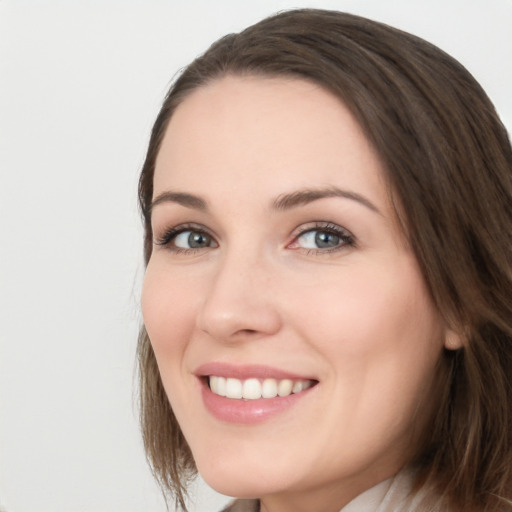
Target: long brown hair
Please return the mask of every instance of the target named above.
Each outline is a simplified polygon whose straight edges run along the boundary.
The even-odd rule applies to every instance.
[[[314,81],[333,93],[351,110],[380,157],[406,233],[436,305],[450,327],[464,337],[464,349],[444,353],[444,377],[438,405],[414,462],[420,467],[416,484],[426,490],[425,511],[437,500],[450,510],[489,512],[504,508],[506,499],[512,498],[512,151],[507,133],[485,92],[461,64],[424,40],[377,22],[340,12],[305,9],[285,12],[272,16],[241,32],[220,39],[186,68],[170,89],[153,128],[147,156],[140,176],[139,196],[145,229],[144,253],[147,264],[153,247],[150,215],[155,161],[167,126],[175,109],[194,89],[227,75],[291,76]],[[141,424],[147,456],[162,488],[171,490],[183,507],[187,481],[195,472],[194,461],[165,395],[148,335],[142,327],[138,349],[140,380]]]

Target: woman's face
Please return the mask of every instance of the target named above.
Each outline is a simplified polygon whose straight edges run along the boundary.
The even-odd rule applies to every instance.
[[[397,224],[379,160],[351,114],[338,99],[315,84],[300,80],[226,77],[193,92],[178,108],[170,122],[156,163],[152,217],[155,241],[143,288],[143,315],[169,400],[204,479],[222,493],[242,497],[261,497],[268,510],[282,502],[297,510],[321,499],[341,505],[365,489],[397,472],[410,455],[411,443],[426,417],[425,400],[432,399],[434,376],[445,338],[445,329],[427,291],[416,260]]]

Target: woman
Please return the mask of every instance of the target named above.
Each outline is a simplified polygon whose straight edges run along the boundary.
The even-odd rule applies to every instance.
[[[184,70],[169,92],[155,124],[140,181],[140,202],[144,219],[146,271],[142,302],[145,327],[140,334],[141,416],[145,447],[156,477],[183,505],[187,482],[197,471],[217,491],[240,498],[229,510],[291,511],[491,511],[511,509],[512,363],[512,153],[507,134],[485,93],[461,65],[423,40],[381,24],[347,14],[313,9],[280,13],[234,35],[224,37]]]

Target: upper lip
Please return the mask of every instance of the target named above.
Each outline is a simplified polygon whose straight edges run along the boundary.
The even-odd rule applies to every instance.
[[[312,377],[298,374],[266,365],[248,364],[235,364],[220,362],[210,362],[201,365],[195,369],[194,374],[199,377],[216,376],[220,376],[228,378],[234,378],[242,380],[252,378],[258,378],[262,379],[269,378],[273,378],[279,380],[285,379],[298,380],[317,380]]]

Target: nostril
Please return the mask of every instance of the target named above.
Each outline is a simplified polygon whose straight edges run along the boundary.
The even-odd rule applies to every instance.
[[[258,331],[250,329],[243,329],[238,331],[240,335],[241,334],[252,335],[257,333]]]

